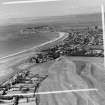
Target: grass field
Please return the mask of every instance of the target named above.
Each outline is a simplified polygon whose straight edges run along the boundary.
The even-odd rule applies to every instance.
[[[35,68],[32,69],[34,73],[34,71],[39,71],[39,69],[43,71],[43,70],[47,71],[43,73],[48,73],[49,77],[43,82],[39,91],[57,91],[73,89],[78,89],[97,88],[98,90],[98,92],[86,92],[70,93],[64,94],[66,93],[60,94],[54,94],[44,95],[40,95],[41,99],[40,105],[46,104],[49,105],[104,105],[105,101],[105,88],[104,90],[105,83],[104,85],[105,80],[105,76],[104,65],[103,66],[102,62],[97,62],[96,59],[90,61],[83,60],[85,59],[81,57],[79,60],[75,60],[78,59],[75,57],[74,59],[73,57],[67,58],[62,57],[58,59],[55,62],[47,63],[39,67],[39,66]]]

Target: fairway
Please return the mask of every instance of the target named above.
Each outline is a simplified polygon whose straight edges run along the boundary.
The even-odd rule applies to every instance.
[[[44,81],[39,89],[39,92],[56,91],[60,91],[72,89],[83,89],[92,88],[96,88],[98,89],[97,93],[96,91],[86,92],[79,92],[75,93],[75,92],[70,93],[54,94],[40,95],[41,100],[40,105],[46,104],[55,105],[69,105],[67,104],[76,105],[85,105],[88,103],[86,102],[93,104],[91,105],[95,105],[92,103],[96,103],[100,105],[104,105],[105,101],[104,83],[105,77],[104,65],[102,63],[98,62],[98,63],[91,60],[92,61],[84,61],[84,58],[81,57],[81,60],[73,60],[77,58],[76,57],[69,59],[64,57],[60,57],[62,58],[58,58],[55,62],[48,62],[45,64],[31,68],[31,71],[34,73],[39,73],[48,74],[48,78]]]

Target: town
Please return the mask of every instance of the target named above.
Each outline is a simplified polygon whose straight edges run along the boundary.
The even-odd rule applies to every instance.
[[[68,38],[64,39],[60,44],[52,46],[49,48],[41,50],[40,53],[39,53],[34,56],[30,58],[29,57],[29,62],[41,63],[51,60],[53,60],[61,56],[75,56],[92,57],[104,57],[103,41],[102,30],[102,29],[97,26],[90,26],[92,27],[88,27],[81,29],[69,29],[69,33],[68,30],[67,28],[67,30],[63,30],[63,33],[64,32],[68,32],[69,34]],[[40,32],[41,31],[46,31],[47,28],[47,31],[58,31],[58,30],[54,30],[54,27],[52,27],[44,26],[40,28]],[[39,29],[35,31],[39,32],[37,31],[39,31]],[[60,31],[62,31],[62,30],[63,29],[59,30]]]

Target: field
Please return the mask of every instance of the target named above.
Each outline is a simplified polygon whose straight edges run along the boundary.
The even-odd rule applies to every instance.
[[[105,75],[104,66],[103,64],[99,62],[95,62],[95,59],[90,61],[84,61],[84,58],[81,58],[81,60],[77,61],[76,58],[68,58],[62,57],[58,59],[55,62],[50,64],[51,65],[44,68],[47,70],[48,70],[49,78],[43,82],[43,83],[39,91],[52,91],[57,90],[57,91],[61,90],[78,89],[95,88],[100,89],[96,92],[97,91],[89,92],[84,92],[70,93],[64,94],[66,93],[60,94],[55,94],[51,95],[51,94],[44,96],[43,94],[41,97],[41,105],[44,103],[45,105],[47,102],[47,105],[83,105],[104,105],[105,101],[105,96],[104,83],[105,79],[104,77]]]

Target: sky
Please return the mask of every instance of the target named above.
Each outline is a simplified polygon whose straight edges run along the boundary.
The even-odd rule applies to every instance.
[[[18,18],[31,17],[38,18],[36,17],[52,16],[66,15],[77,14],[92,13],[96,12],[100,12],[100,8],[102,1],[104,5],[105,3],[105,1],[99,0],[62,0],[56,1],[44,2],[30,3],[24,4],[26,3],[21,4],[7,5],[2,4],[5,2],[16,1],[18,0],[0,0],[0,19],[5,19],[3,20],[10,18]]]

